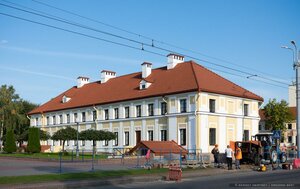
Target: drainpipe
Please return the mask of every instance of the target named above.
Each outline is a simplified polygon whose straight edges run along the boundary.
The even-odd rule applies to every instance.
[[[95,130],[97,130],[97,126],[98,112],[99,111],[94,105],[93,108],[96,112],[97,118],[94,120],[95,124],[95,128],[96,126]]]

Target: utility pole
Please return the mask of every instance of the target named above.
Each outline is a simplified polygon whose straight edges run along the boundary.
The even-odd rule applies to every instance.
[[[300,158],[299,144],[300,144],[300,109],[300,85],[299,81],[300,73],[300,67],[299,54],[295,41],[291,41],[291,43],[294,47],[295,48],[294,61],[294,65],[293,65],[296,70],[296,97],[297,115],[296,127],[297,131],[296,141],[297,149],[297,157]]]
[[[300,144],[300,106],[300,77],[300,59],[299,61],[300,52],[298,52],[297,46],[295,41],[291,41],[291,43],[294,47],[294,49],[291,48],[286,46],[282,46],[282,48],[288,49],[292,51],[293,51],[293,67],[295,71],[296,69],[296,107],[297,111],[296,118],[296,126],[297,134],[296,139],[297,153],[297,157],[300,158],[299,144]]]

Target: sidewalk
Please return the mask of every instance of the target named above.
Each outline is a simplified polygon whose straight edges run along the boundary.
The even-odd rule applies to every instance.
[[[27,184],[5,185],[0,185],[0,189],[4,188],[23,189],[30,189],[34,188],[39,189],[51,188],[55,189],[60,188],[78,188],[95,186],[112,185],[127,184],[131,183],[146,182],[153,182],[158,181],[165,180],[167,176],[167,173],[162,173],[158,174],[154,174],[138,176],[129,176],[114,178],[109,178],[97,180],[93,179],[83,180],[78,180],[80,181],[73,180],[61,182],[57,181],[32,184]],[[183,171],[182,176],[182,181],[199,177],[206,176],[224,174],[237,174],[243,172],[250,172],[254,171],[247,165],[244,165],[241,170],[229,170],[222,168],[207,168],[203,169],[187,170]],[[171,181],[174,182],[176,181]]]

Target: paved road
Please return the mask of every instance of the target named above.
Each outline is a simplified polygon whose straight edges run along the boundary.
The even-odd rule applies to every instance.
[[[56,173],[60,173],[60,171],[63,173],[86,172],[92,171],[92,161],[83,162],[77,161],[79,162],[72,162],[70,161],[66,162],[62,162],[60,170],[60,165],[59,161],[37,160],[32,159],[20,158],[0,157],[0,176],[11,176],[32,175],[49,174]],[[94,163],[94,170],[122,170],[133,169],[135,165],[127,164],[123,165],[118,161],[116,165],[115,163],[103,164],[102,162]]]
[[[291,188],[300,188],[300,170],[294,170],[290,171],[286,170],[274,170],[276,171],[260,172],[245,172],[241,173],[237,172],[233,172],[228,174],[224,174],[211,176],[204,176],[197,178],[185,179],[179,183],[167,181],[157,181],[152,183],[146,182],[142,183],[122,184],[107,186],[89,187],[89,189],[102,188],[106,189],[123,188],[127,188],[162,189],[207,189],[205,188],[212,189],[225,188],[229,189],[240,188],[247,188],[251,189],[258,188],[256,189],[271,188],[279,189],[281,188],[286,189]]]

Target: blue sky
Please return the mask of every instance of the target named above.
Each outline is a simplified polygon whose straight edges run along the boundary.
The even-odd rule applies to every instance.
[[[266,103],[270,98],[283,99],[288,100],[288,91],[287,87],[295,78],[295,73],[292,66],[292,52],[281,48],[282,44],[290,46],[290,40],[295,40],[300,48],[300,1],[294,0],[254,0],[250,1],[218,0],[190,0],[186,1],[180,0],[153,0],[149,1],[143,0],[88,0],[42,0],[46,4],[81,15],[85,17],[154,39],[154,45],[197,58],[196,62],[214,70],[224,77],[263,97]],[[76,77],[81,76],[89,76],[92,82],[100,79],[100,72],[102,69],[116,71],[118,76],[142,70],[140,65],[145,61],[152,62],[154,68],[166,65],[166,57],[148,53],[144,51],[132,49],[105,42],[8,17],[0,14],[0,84],[13,85],[22,98],[38,104],[44,103],[76,84]],[[152,44],[151,40],[119,30],[63,12],[41,4],[36,1],[26,0],[18,1],[6,0],[0,0],[0,3],[24,9],[29,8],[40,11],[90,27],[139,41],[145,44]],[[0,13],[3,13],[86,34],[92,36],[125,44],[141,49],[141,45],[93,31],[61,23],[0,5]],[[144,45],[144,49],[165,55],[169,53]],[[187,51],[170,46],[165,43],[191,50]],[[226,69],[215,64],[231,68]],[[233,68],[242,72],[232,71]],[[192,58],[186,57],[186,61]]]

